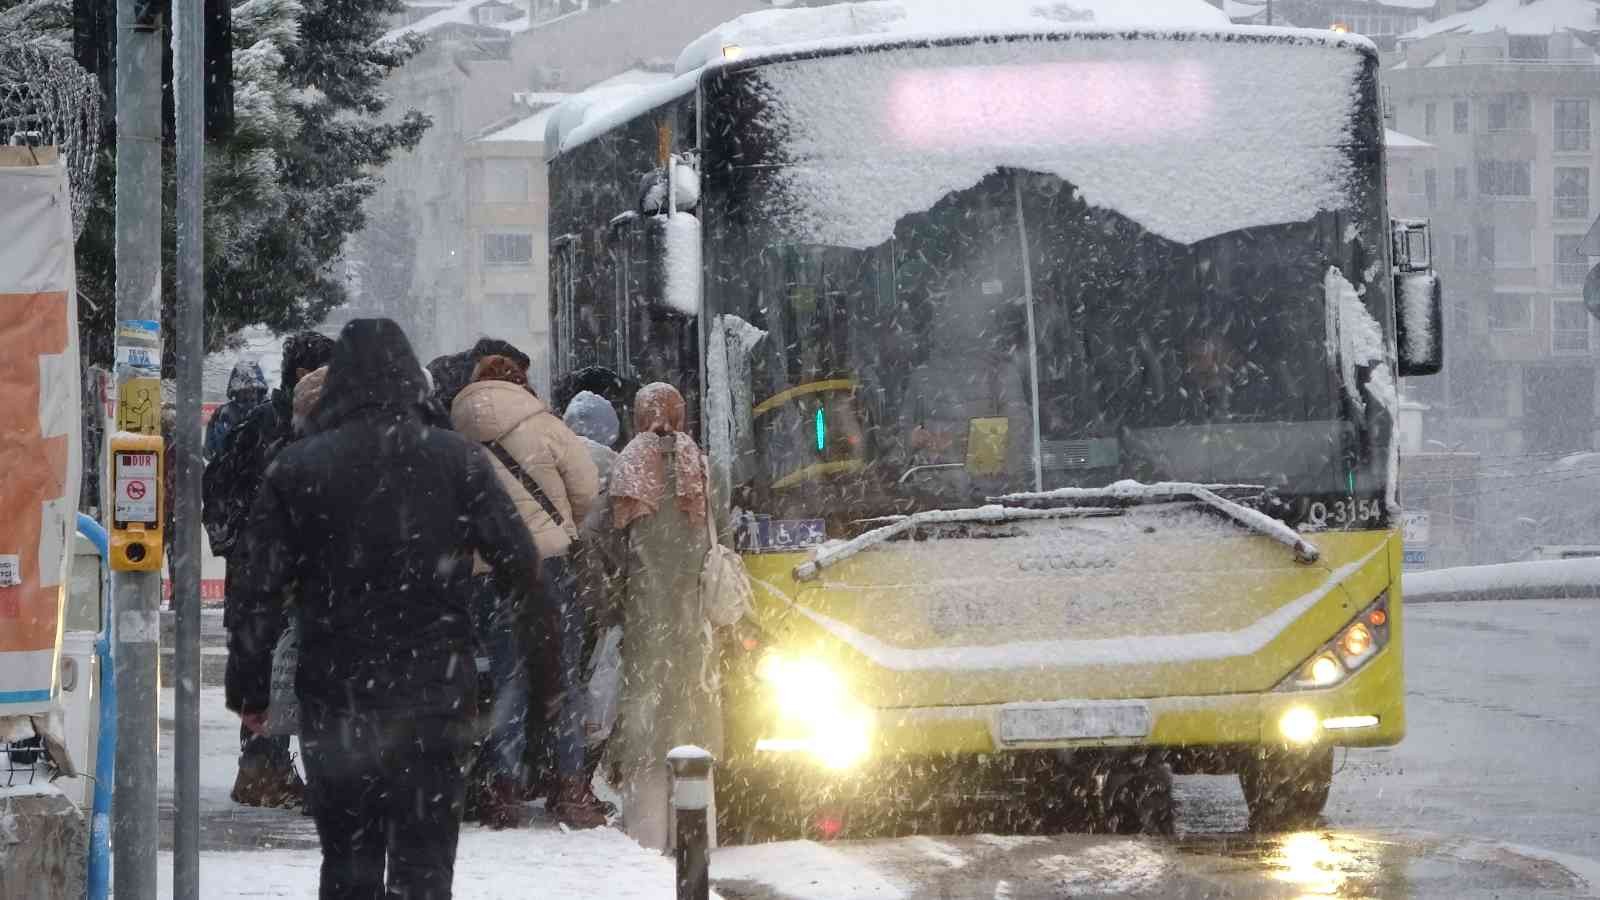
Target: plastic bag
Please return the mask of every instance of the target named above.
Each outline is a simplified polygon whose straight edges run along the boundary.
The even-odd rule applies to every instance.
[[[583,724],[588,746],[595,747],[608,739],[617,721],[621,686],[621,646],[623,631],[620,626],[613,626],[603,634],[594,652],[586,687],[584,719]]]
[[[292,617],[278,640],[273,653],[269,706],[263,733],[270,736],[292,735],[299,733],[299,702],[295,687],[300,639],[298,617]]]

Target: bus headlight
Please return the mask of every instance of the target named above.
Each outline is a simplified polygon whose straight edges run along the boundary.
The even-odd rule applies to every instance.
[[[1314,690],[1335,686],[1369,662],[1388,643],[1390,631],[1386,592],[1365,609],[1332,640],[1320,648],[1276,687],[1278,691]]]
[[[1279,722],[1279,730],[1284,739],[1293,744],[1310,744],[1315,740],[1321,728],[1321,724],[1315,712],[1306,707],[1298,706],[1291,708],[1284,713]]]
[[[873,725],[872,712],[853,699],[843,680],[833,668],[819,660],[807,658],[792,658],[770,651],[760,662],[757,673],[773,700],[777,735],[759,740],[755,749],[764,752],[806,752],[830,770],[845,770],[857,765],[869,754]]]

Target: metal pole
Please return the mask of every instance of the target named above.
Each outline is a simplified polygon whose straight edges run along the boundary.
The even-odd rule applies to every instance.
[[[676,900],[709,900],[709,861],[710,827],[708,811],[711,805],[713,755],[695,746],[681,746],[668,753],[667,761],[673,776],[671,796],[675,820],[674,853],[676,864]]]
[[[115,221],[116,298],[119,347],[123,343],[121,321],[159,321],[161,301],[161,47],[159,14],[150,22],[149,4],[136,0],[118,0],[116,95],[116,131],[117,153]],[[159,829],[157,790],[159,623],[160,573],[118,571],[112,575],[116,609],[114,662],[119,706],[117,733],[119,752],[115,774],[113,819],[114,893],[121,900],[153,900],[157,894],[157,856]],[[118,364],[118,385],[146,372]],[[159,416],[155,417],[154,433],[159,433]]]
[[[205,102],[204,51],[204,0],[174,0],[173,52],[176,147],[176,247],[177,333],[174,344],[177,374],[176,427],[172,436],[174,457],[172,574],[175,623],[175,714],[173,888],[175,900],[199,900],[199,746],[201,663],[201,579],[200,502],[202,467],[201,384],[205,346],[203,296],[203,178]]]

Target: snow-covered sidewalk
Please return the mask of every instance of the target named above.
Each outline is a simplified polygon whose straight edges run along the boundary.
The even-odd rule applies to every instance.
[[[533,897],[549,900],[660,898],[674,896],[674,864],[670,858],[645,850],[615,827],[577,833],[562,830],[533,809],[534,826],[500,833],[469,824],[462,829],[453,888],[457,900],[494,900]],[[228,796],[236,769],[238,720],[224,709],[223,690],[207,688],[201,694],[201,896],[211,900],[231,898],[303,898],[316,896],[321,858],[311,820],[294,811],[245,808],[232,803]],[[164,810],[171,808],[173,787],[173,691],[167,688],[161,695],[160,798]],[[160,860],[160,897],[171,897],[172,853],[164,848]],[[168,837],[162,846],[170,847],[170,822],[162,822]]]
[[[534,896],[554,900],[605,898],[651,900],[674,896],[674,871],[671,859],[646,851],[615,828],[573,833],[543,824],[527,829],[495,832],[474,826],[464,827],[458,851],[453,894],[459,900],[520,900]],[[200,895],[211,900],[227,898],[303,898],[316,896],[319,880],[320,850],[300,849],[201,853]],[[171,852],[162,851],[160,866],[160,896],[171,897]]]
[[[1600,598],[1600,558],[1531,561],[1443,569],[1405,573],[1403,580],[1403,596],[1407,603],[1487,600],[1552,599],[1574,598],[1589,599]]]

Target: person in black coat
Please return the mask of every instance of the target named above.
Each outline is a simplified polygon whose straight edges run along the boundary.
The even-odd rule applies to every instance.
[[[270,700],[271,658],[286,590],[293,586],[301,637],[296,688],[301,707],[302,746],[323,855],[321,898],[450,897],[477,689],[468,585],[475,551],[490,563],[513,603],[539,602],[539,558],[512,502],[496,480],[486,451],[461,436],[426,424],[421,415],[427,386],[411,347],[398,325],[389,319],[357,319],[346,325],[338,340],[313,422],[314,434],[283,449],[269,468],[251,515],[252,542],[246,568],[249,602],[236,641],[239,677],[229,685],[228,703],[252,729],[262,726]]]
[[[209,461],[203,479],[203,519],[213,552],[227,561],[224,588],[224,625],[232,639],[240,608],[241,574],[253,540],[249,526],[250,510],[267,469],[277,452],[294,440],[292,426],[292,396],[300,379],[330,361],[335,343],[323,334],[307,331],[289,336],[284,342],[281,385],[269,398],[249,409],[238,424],[225,431],[219,453]],[[238,769],[230,797],[240,805],[290,808],[302,805],[304,785],[293,763],[288,735],[268,736],[255,734],[241,726]],[[225,680],[231,684],[235,676],[235,658],[230,654]]]

